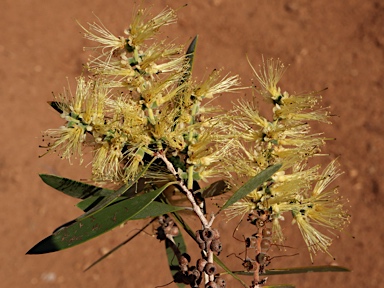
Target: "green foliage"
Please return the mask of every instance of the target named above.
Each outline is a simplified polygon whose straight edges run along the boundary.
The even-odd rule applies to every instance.
[[[169,183],[162,187],[151,192],[139,195],[131,199],[123,200],[113,205],[103,208],[89,217],[79,218],[68,226],[62,227],[57,230],[50,236],[41,241],[28,251],[27,254],[40,254],[49,253],[69,248],[85,242],[96,237],[129,220],[133,220],[135,216],[139,214],[141,219],[148,216],[151,216],[146,214],[152,214],[152,211],[147,211],[147,213],[143,213],[143,210],[147,207],[169,186],[174,183]]]
[[[282,165],[281,164],[277,164],[270,167],[269,167],[252,178],[247,182],[233,194],[221,208],[221,210],[223,210],[240,200],[259,187],[270,179],[272,175],[280,169]]]

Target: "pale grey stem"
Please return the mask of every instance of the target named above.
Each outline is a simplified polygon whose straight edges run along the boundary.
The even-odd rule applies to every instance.
[[[170,162],[162,152],[158,152],[156,156],[162,160],[165,164],[166,165],[168,170],[177,178],[175,179],[180,179],[179,183],[178,183],[181,188],[186,195],[188,200],[189,200],[192,205],[193,210],[199,218],[204,228],[210,228],[214,220],[214,214],[212,214],[212,218],[208,221],[201,210],[201,208],[197,204],[192,193],[180,178],[172,163]],[[207,259],[208,263],[213,263],[213,252],[210,248],[210,245],[211,241],[206,242]],[[209,277],[206,277],[206,283],[214,280],[214,275],[210,275]]]
[[[178,184],[186,195],[188,200],[189,200],[192,205],[193,210],[199,218],[204,228],[210,228],[210,227],[212,223],[208,222],[208,221],[201,210],[199,206],[196,202],[192,193],[186,186],[184,183],[184,181],[180,180]],[[163,160],[163,161],[166,165],[169,171],[178,179],[180,178],[172,163],[169,161],[163,153],[159,152],[158,154],[157,152],[157,158],[159,158]]]

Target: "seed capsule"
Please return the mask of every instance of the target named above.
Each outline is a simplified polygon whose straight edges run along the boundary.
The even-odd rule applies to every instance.
[[[217,288],[217,284],[215,282],[212,281],[208,282],[205,286],[205,288]]]
[[[265,265],[268,260],[268,256],[264,253],[259,253],[256,257],[256,261],[261,265]]]
[[[207,264],[207,260],[203,259],[198,259],[196,265],[197,270],[201,272],[203,272],[206,265]]]
[[[215,280],[216,285],[217,283],[218,288],[224,288],[226,287],[226,283],[224,279],[221,277],[217,277]]]
[[[222,244],[220,240],[216,239],[211,242],[210,249],[218,255],[221,253],[222,249]]]
[[[204,241],[208,241],[213,239],[214,235],[214,234],[213,230],[209,228],[204,228],[206,229],[202,230],[201,237]]]
[[[204,268],[204,270],[208,275],[212,275],[216,272],[216,268],[214,264],[212,263],[207,263]]]
[[[270,240],[266,239],[262,239],[261,243],[260,244],[260,245],[262,252],[267,252],[269,249],[271,245],[271,244]]]
[[[267,228],[267,227],[263,229],[262,234],[263,238],[270,238],[272,235],[272,230],[271,228]]]

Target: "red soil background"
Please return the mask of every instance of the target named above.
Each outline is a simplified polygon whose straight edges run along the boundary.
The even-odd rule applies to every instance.
[[[324,106],[330,106],[334,114],[333,125],[323,125],[327,135],[338,139],[327,143],[325,150],[332,158],[339,155],[345,174],[339,179],[340,193],[350,200],[351,223],[329,249],[337,261],[324,254],[315,258],[315,265],[335,263],[352,269],[351,273],[335,273],[276,276],[269,278],[269,284],[291,283],[299,287],[382,287],[383,255],[383,195],[380,172],[384,170],[382,158],[383,140],[383,85],[384,5],[382,1],[342,1],[320,0],[265,1],[259,0],[245,1],[207,0],[193,2],[178,11],[179,23],[162,30],[164,35],[177,42],[188,44],[194,35],[199,34],[198,48],[193,75],[198,78],[215,68],[241,75],[244,84],[250,84],[252,76],[246,54],[256,66],[261,63],[261,56],[279,58],[290,66],[281,83],[282,89],[293,92],[318,90],[328,87],[324,95]],[[61,125],[60,117],[45,103],[51,99],[51,92],[61,92],[68,78],[73,87],[73,79],[80,74],[88,55],[81,49],[91,44],[81,37],[81,30],[74,20],[83,23],[97,21],[93,11],[114,34],[121,35],[123,29],[128,27],[135,4],[129,0],[38,1],[2,0],[0,15],[0,89],[1,93],[0,118],[2,133],[0,140],[0,248],[0,287],[154,287],[171,281],[162,244],[145,233],[86,273],[82,270],[115,245],[126,239],[131,230],[141,226],[143,222],[136,222],[72,249],[46,255],[26,256],[25,252],[63,223],[79,215],[79,211],[74,207],[76,201],[55,191],[42,183],[37,173],[52,173],[76,179],[87,178],[88,169],[62,161],[55,155],[37,158],[43,151],[39,147],[41,131]],[[284,253],[300,252],[299,256],[274,259],[271,268],[312,265],[297,228],[289,234],[290,220],[287,218],[287,243],[295,249]],[[223,260],[235,269],[241,269],[241,261],[234,257],[226,258],[231,252],[241,252],[244,247],[229,236],[224,239]],[[188,1],[163,1],[141,1],[144,7],[153,4],[153,14],[168,6],[179,8]],[[232,232],[236,222],[216,222],[220,229]],[[242,94],[222,96],[229,102]],[[228,278],[228,287],[242,287]]]

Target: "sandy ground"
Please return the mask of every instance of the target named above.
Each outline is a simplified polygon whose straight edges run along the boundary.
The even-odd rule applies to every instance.
[[[330,105],[334,114],[333,125],[325,127],[327,135],[338,139],[327,144],[326,150],[332,157],[339,156],[345,173],[338,182],[341,193],[349,199],[352,223],[334,243],[331,249],[337,264],[353,269],[351,273],[310,274],[299,276],[270,277],[269,283],[291,283],[301,287],[382,287],[383,255],[383,195],[380,172],[384,170],[381,152],[384,148],[383,133],[383,85],[384,5],[382,1],[281,0],[251,1],[206,0],[191,2],[188,7],[179,10],[179,23],[164,30],[164,35],[181,43],[188,43],[195,34],[200,35],[194,76],[199,77],[214,68],[240,74],[245,85],[251,83],[251,71],[245,56],[258,66],[262,56],[279,58],[290,66],[282,81],[282,87],[289,91],[311,91],[329,87],[324,94],[325,105]],[[45,186],[39,178],[37,173],[53,173],[76,179],[87,177],[87,169],[59,160],[55,155],[38,158],[41,131],[60,125],[60,118],[45,102],[51,100],[51,91],[59,92],[70,82],[81,73],[81,65],[86,62],[87,56],[81,49],[88,44],[81,36],[76,19],[83,23],[96,20],[95,13],[114,34],[119,34],[128,26],[135,3],[129,0],[104,1],[100,0],[66,1],[54,0],[48,1],[2,0],[0,12],[0,89],[1,93],[0,120],[2,130],[0,160],[0,236],[0,282],[2,287],[153,287],[171,281],[162,244],[145,233],[108,259],[84,274],[83,269],[110,248],[127,238],[131,230],[141,226],[141,222],[133,223],[123,229],[118,229],[86,244],[54,254],[37,256],[25,256],[25,252],[61,224],[79,215],[79,211],[74,207],[75,201]],[[289,239],[289,245],[297,248],[301,255],[273,260],[272,267],[312,265],[300,239],[297,231]],[[224,242],[223,258],[231,267],[240,269],[241,261],[235,258],[225,258],[228,254],[239,251],[236,241],[229,237]],[[153,12],[160,12],[167,4],[176,9],[188,1],[155,1]],[[315,265],[334,263],[328,256],[320,256],[315,259]],[[236,223],[221,224],[220,229],[232,230]],[[227,287],[241,287],[237,282],[229,281]],[[151,1],[143,1],[144,7]],[[228,104],[233,96],[228,96]]]

